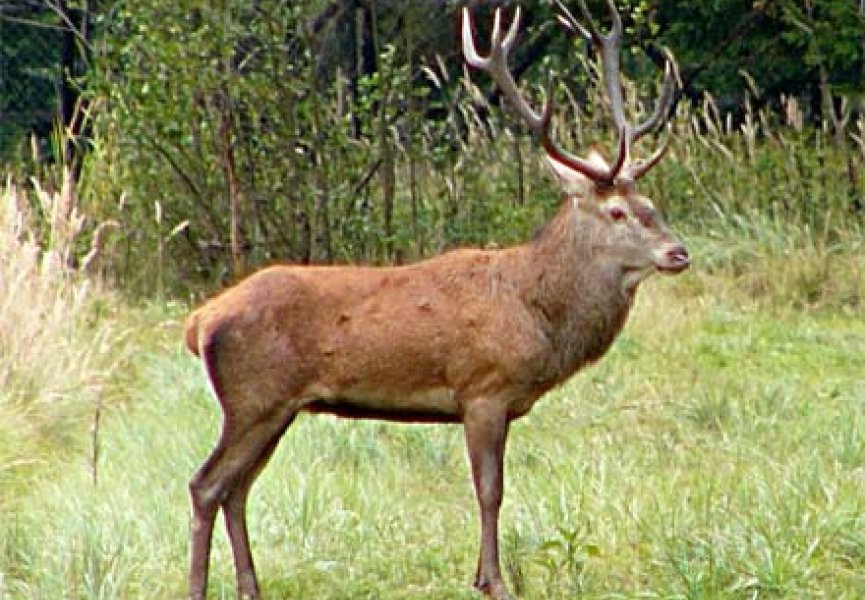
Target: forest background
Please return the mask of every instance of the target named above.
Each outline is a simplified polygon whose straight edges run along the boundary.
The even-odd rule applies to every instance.
[[[561,198],[529,134],[508,111],[488,77],[464,69],[456,36],[460,6],[473,7],[480,40],[488,39],[494,8],[516,3],[382,0],[208,1],[1,0],[0,16],[0,598],[167,598],[182,595],[186,556],[187,480],[209,451],[218,432],[218,415],[194,361],[180,349],[180,323],[189,307],[260,265],[279,261],[392,264],[414,261],[459,246],[500,247],[524,241],[554,212]],[[636,119],[652,109],[666,48],[676,56],[682,83],[672,120],[669,155],[640,183],[685,241],[696,262],[685,276],[648,282],[631,322],[605,361],[553,394],[515,428],[503,520],[507,579],[523,597],[862,597],[865,593],[865,356],[863,223],[865,216],[865,3],[861,0],[617,1],[628,31],[623,56],[629,111]],[[467,597],[475,511],[458,429],[320,420],[300,419],[253,493],[251,532],[265,591],[272,597]],[[526,93],[540,103],[552,71],[556,138],[573,152],[609,148],[614,135],[589,48],[557,25],[548,2],[524,2],[525,23],[511,65]],[[214,589],[229,598],[233,585],[228,548],[219,541],[214,552]],[[606,24],[603,0],[588,5]]]
[[[465,77],[455,36],[459,3],[386,1],[209,3],[193,2],[4,2],[0,9],[0,112],[0,156],[17,181],[47,171],[46,181],[61,181],[64,165],[75,171],[76,207],[87,219],[77,239],[84,249],[102,221],[118,222],[110,249],[111,279],[125,289],[192,291],[273,260],[403,262],[466,244],[505,244],[524,239],[558,200],[517,122],[499,114],[497,92],[483,76]],[[852,0],[631,3],[624,4],[629,37],[624,70],[635,83],[634,104],[651,98],[666,47],[674,51],[681,69],[680,125],[702,135],[716,123],[721,130],[739,135],[752,119],[825,135],[826,154],[796,157],[803,178],[837,175],[847,188],[846,208],[862,212],[855,140],[845,133],[861,117],[865,76],[863,6]],[[563,132],[575,149],[609,142],[608,120],[590,85],[593,74],[586,45],[555,24],[549,2],[527,5],[524,34],[513,60],[514,71],[528,89],[543,89],[552,70]],[[671,215],[698,218],[712,209],[718,186],[706,181],[702,195],[682,161],[671,161],[656,179],[666,181],[663,202]],[[827,212],[817,197],[740,193],[732,209],[782,202],[792,212]],[[478,23],[486,36],[492,8],[508,2],[477,2]],[[752,128],[759,142],[767,133]],[[603,15],[603,2],[592,8]]]

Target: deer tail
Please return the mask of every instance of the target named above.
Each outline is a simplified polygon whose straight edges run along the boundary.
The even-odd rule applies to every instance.
[[[184,337],[186,346],[190,352],[196,356],[200,356],[199,345],[199,311],[195,310],[186,320],[184,326]]]

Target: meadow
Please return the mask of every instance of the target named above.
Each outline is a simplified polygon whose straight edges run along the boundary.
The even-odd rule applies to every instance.
[[[607,357],[540,401],[531,414],[513,425],[507,456],[505,500],[502,513],[503,559],[509,584],[521,598],[859,598],[865,596],[865,336],[862,234],[856,226],[823,234],[803,226],[757,218],[677,224],[696,260],[693,270],[678,278],[655,277],[642,288],[632,319]],[[50,256],[39,257],[14,214],[6,187],[0,296],[4,317],[0,331],[0,599],[58,599],[175,598],[184,595],[189,517],[186,483],[216,441],[220,417],[195,360],[182,349],[180,331],[186,303],[131,301],[93,281],[49,268]],[[264,594],[271,598],[474,598],[470,583],[476,557],[477,515],[460,427],[346,421],[303,415],[292,427],[254,489],[250,503],[251,535]],[[225,531],[218,525],[212,559],[211,598],[234,598],[234,579]]]

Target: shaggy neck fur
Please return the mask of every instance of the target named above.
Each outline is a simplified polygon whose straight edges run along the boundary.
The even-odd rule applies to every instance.
[[[605,353],[623,326],[632,304],[635,286],[626,286],[626,272],[616,258],[606,237],[607,225],[601,221],[601,217],[568,201],[531,244],[524,247],[524,257],[532,268],[524,270],[532,280],[524,287],[526,304],[536,313],[536,318],[554,349],[554,364],[550,366],[555,370],[557,382],[563,381],[584,364],[597,360]]]

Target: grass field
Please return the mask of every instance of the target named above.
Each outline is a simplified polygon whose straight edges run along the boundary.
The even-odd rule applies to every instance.
[[[711,272],[700,267],[700,257],[718,256],[710,240],[693,239],[696,269],[680,278],[657,278],[643,288],[630,323],[607,357],[540,401],[531,414],[515,424],[510,435],[502,522],[503,560],[511,588],[525,598],[865,598],[865,321],[861,313],[863,253],[851,250],[824,268],[813,256],[761,257],[759,252]],[[188,524],[187,481],[216,441],[219,412],[205,388],[199,365],[180,348],[181,306],[128,308],[115,299],[90,307],[56,330],[54,361],[30,367],[28,383],[0,392],[4,440],[0,440],[0,599],[178,598],[185,592]],[[253,492],[250,504],[251,534],[263,591],[268,598],[470,598],[479,526],[459,427],[398,425],[303,416],[292,427]],[[230,551],[220,524],[212,556],[211,597],[234,598]],[[22,389],[46,398],[20,415]],[[49,423],[37,431],[21,430],[35,412]],[[80,356],[89,357],[89,371],[80,366]],[[40,413],[61,410],[62,420]],[[824,293],[809,297],[809,285]]]

